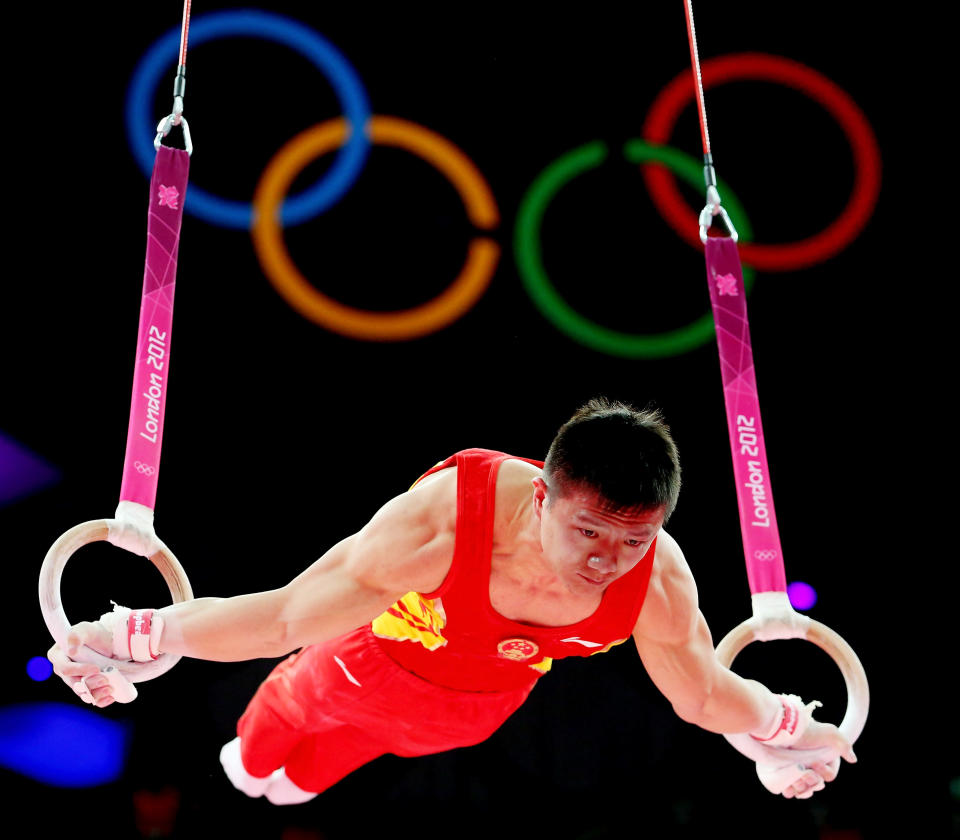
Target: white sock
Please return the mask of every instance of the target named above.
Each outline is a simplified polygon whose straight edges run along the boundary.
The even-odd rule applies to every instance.
[[[288,778],[283,767],[272,774],[265,792],[266,797],[272,804],[279,805],[300,804],[308,801],[316,797],[317,793],[310,792],[302,789]]]
[[[224,745],[220,752],[220,761],[228,778],[237,789],[254,798],[262,796],[271,782],[273,775],[261,778],[253,776],[242,765],[240,738],[236,738]]]

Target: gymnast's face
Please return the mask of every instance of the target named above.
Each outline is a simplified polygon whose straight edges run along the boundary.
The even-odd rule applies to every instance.
[[[602,592],[613,582],[629,572],[640,562],[662,526],[665,514],[665,506],[623,512],[610,509],[596,492],[588,488],[576,489],[562,496],[550,492],[541,478],[534,480],[534,509],[540,520],[540,539],[544,557],[569,591],[581,595]]]

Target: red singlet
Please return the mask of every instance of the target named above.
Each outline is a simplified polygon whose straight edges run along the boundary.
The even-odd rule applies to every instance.
[[[597,610],[587,618],[574,624],[551,628],[509,620],[495,611],[489,597],[497,473],[503,461],[515,456],[483,449],[471,449],[456,453],[424,475],[455,466],[458,474],[457,524],[453,564],[440,588],[429,594],[410,593],[371,624],[385,652],[404,668],[436,684],[465,691],[505,691],[528,686],[549,669],[552,659],[600,653],[630,638],[646,594],[657,542],[653,542],[641,562],[608,587]],[[520,458],[527,462],[542,468],[542,462]]]

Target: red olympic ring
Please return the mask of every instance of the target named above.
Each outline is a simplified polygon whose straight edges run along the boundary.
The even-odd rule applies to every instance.
[[[781,57],[756,53],[739,53],[706,60],[701,66],[703,89],[733,80],[752,80],[767,81],[793,88],[821,105],[838,122],[854,152],[855,177],[850,199],[841,214],[821,232],[803,240],[778,244],[739,243],[743,262],[757,269],[769,271],[785,271],[808,266],[832,257],[848,245],[865,226],[876,204],[880,187],[881,158],[876,137],[865,115],[845,91],[821,74],[797,62]],[[690,208],[680,193],[675,178],[666,167],[649,164],[641,167],[652,200],[664,218],[684,240],[700,249],[698,214]],[[663,89],[650,108],[643,127],[643,139],[656,144],[667,144],[680,113],[694,97],[693,79],[688,70],[678,76]]]

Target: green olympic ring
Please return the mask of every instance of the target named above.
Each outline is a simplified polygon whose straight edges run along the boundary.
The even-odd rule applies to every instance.
[[[545,209],[563,186],[578,176],[601,165],[607,159],[608,151],[603,141],[595,141],[567,152],[543,170],[532,183],[520,204],[514,235],[515,258],[523,286],[541,313],[560,331],[589,348],[611,355],[629,358],[659,358],[688,352],[710,341],[716,335],[711,311],[684,327],[653,334],[630,334],[606,328],[577,313],[561,297],[551,283],[542,263],[540,232]],[[632,163],[659,162],[696,188],[703,188],[703,163],[671,147],[654,145],[640,140],[629,140],[621,151],[625,159]],[[718,188],[741,241],[751,241],[753,233],[743,207],[726,184],[719,180]],[[754,279],[753,269],[743,266],[744,289],[749,293]]]

